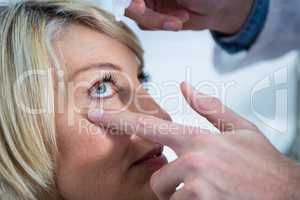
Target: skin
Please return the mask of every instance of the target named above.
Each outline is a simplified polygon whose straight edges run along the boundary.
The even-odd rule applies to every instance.
[[[126,113],[113,114],[109,112],[101,112],[96,110],[89,114],[89,119],[95,123],[109,128],[111,123],[118,124],[119,130],[131,130],[128,126],[133,127],[141,127],[134,132],[136,134],[156,142],[167,145],[173,149],[178,155],[178,159],[173,162],[168,164],[156,172],[151,179],[151,185],[160,200],[181,200],[185,199],[194,200],[210,200],[214,199],[223,200],[239,200],[243,199],[252,200],[295,200],[300,199],[300,166],[295,162],[287,158],[275,149],[257,128],[253,124],[241,117],[225,106],[216,98],[206,96],[196,91],[186,83],[182,83],[181,88],[182,92],[188,102],[194,110],[204,117],[218,128],[220,132],[219,134],[214,134],[208,130],[204,130],[196,127],[190,127],[170,122],[153,117],[132,113]],[[175,187],[184,182],[184,187],[177,191]],[[120,121],[119,119],[126,116],[126,123]],[[133,133],[128,131],[129,134]]]
[[[157,110],[154,116],[166,120],[171,120],[169,115],[159,107],[143,88],[137,76],[139,67],[135,54],[125,45],[103,34],[80,25],[67,25],[53,41],[56,54],[58,54],[63,70],[63,81],[68,87],[64,94],[66,98],[61,98],[60,83],[56,84],[55,92],[56,102],[56,117],[55,115],[59,152],[57,159],[57,165],[55,170],[57,187],[62,198],[66,200],[156,200],[157,198],[150,186],[150,179],[154,171],[141,167],[131,167],[131,164],[159,144],[139,136],[121,134],[115,135],[109,134],[104,130],[90,122],[87,118],[88,110],[97,108],[118,110],[122,108],[128,112],[145,113],[149,109]],[[103,73],[115,73],[117,83],[123,86],[122,92],[114,94],[106,98],[100,99],[91,98],[90,89],[99,80]],[[83,69],[96,63],[110,63],[120,68],[114,69],[108,66],[92,67],[84,71]],[[137,109],[134,105],[139,105],[142,109]],[[128,101],[130,96],[134,104]],[[138,97],[142,94],[143,98]]]
[[[220,1],[216,0],[133,0],[130,6],[127,10],[126,15],[136,21],[142,28],[152,30],[168,30],[172,31],[185,30],[200,30],[207,29],[221,32],[225,34],[233,34],[239,32],[241,28],[245,23],[252,9],[254,0],[224,0]]]

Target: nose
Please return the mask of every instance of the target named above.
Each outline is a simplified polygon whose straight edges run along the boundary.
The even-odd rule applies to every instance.
[[[171,121],[172,121],[172,119],[170,115],[163,109],[158,105],[148,92],[143,90],[143,94],[136,95],[134,99],[133,106],[131,106],[132,112],[141,113],[147,115],[151,115],[164,120]],[[153,149],[154,146],[161,145],[159,144],[144,138],[136,135],[132,135],[130,138],[133,143],[138,146],[143,146],[139,148],[136,149],[145,149],[145,148],[149,149]]]
[[[172,119],[170,115],[156,103],[154,99],[145,91],[144,90],[141,96],[141,93],[137,95],[134,102],[134,107],[133,105],[134,112],[140,113],[148,115],[151,115],[164,120],[171,121],[172,121]]]
[[[163,109],[152,99],[151,105],[152,103],[153,105],[151,106],[156,107],[156,111],[158,111],[154,113],[151,115],[161,119],[168,121],[172,121],[172,119],[170,115]],[[150,105],[150,102],[149,103]]]
[[[135,97],[134,102],[134,106],[132,106],[132,110],[130,111],[147,115],[151,115],[158,118],[169,121],[173,121],[171,117],[165,110],[160,107],[147,91],[143,91],[143,95],[140,94]],[[142,148],[152,149],[154,146],[161,145],[159,144],[139,136],[133,135],[129,138],[137,144],[135,145],[142,145]]]

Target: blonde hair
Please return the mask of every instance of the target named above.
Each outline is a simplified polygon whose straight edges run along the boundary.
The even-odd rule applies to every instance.
[[[1,44],[0,53],[0,149],[0,199],[55,199],[57,194],[55,186],[54,173],[55,154],[58,152],[56,142],[55,131],[53,82],[44,80],[34,74],[52,69],[56,59],[52,50],[51,43],[54,33],[58,32],[60,28],[67,24],[78,23],[99,31],[127,45],[136,55],[143,66],[143,51],[138,40],[129,28],[123,24],[115,21],[113,16],[89,2],[80,0],[26,0],[0,6],[0,40]],[[20,108],[21,101],[30,110]],[[23,84],[16,84],[21,76]]]

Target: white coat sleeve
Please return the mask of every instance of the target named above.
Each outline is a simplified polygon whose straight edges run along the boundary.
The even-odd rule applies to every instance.
[[[224,51],[220,47],[216,46],[214,50],[214,54],[213,58],[215,67],[220,73],[229,72],[241,68],[259,61],[261,61],[279,57],[291,51],[300,49],[300,0],[270,0],[270,5],[269,12],[267,16],[266,23],[264,29],[260,34],[255,42],[249,50],[239,53],[231,55]]]

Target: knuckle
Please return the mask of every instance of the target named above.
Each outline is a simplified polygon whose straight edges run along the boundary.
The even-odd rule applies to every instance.
[[[218,108],[222,107],[222,103],[218,98],[214,97],[210,97],[209,100],[209,104],[214,107],[217,108]]]
[[[189,183],[191,184],[187,184],[184,188],[185,195],[187,199],[199,199],[200,195],[201,197],[200,189],[201,189],[199,185],[196,183]]]
[[[192,138],[193,143],[196,143],[198,145],[204,143],[202,142],[206,142],[206,138],[211,136],[211,132],[207,130],[201,129],[200,129],[197,127],[192,127],[188,128],[185,132],[185,133],[187,136],[191,136]]]
[[[204,153],[199,153],[189,154],[183,157],[182,164],[187,167],[185,168],[193,174],[198,174],[202,172],[200,171],[211,169],[209,170],[213,170],[217,168],[220,170],[224,168],[225,169],[226,167],[221,158],[211,153],[208,152]]]
[[[214,186],[213,186],[205,181],[204,181],[195,180],[190,183],[186,184],[185,188],[185,197],[188,199],[223,199],[223,197],[224,197],[219,189]]]
[[[206,108],[208,113],[207,114],[211,113],[211,114],[222,111],[223,110],[225,109],[221,106],[224,106],[221,101],[217,98],[212,96],[208,96],[204,95],[204,96],[199,97],[198,105],[201,107]]]
[[[199,154],[188,154],[184,156],[183,155],[182,162],[185,166],[186,165],[187,170],[191,172],[198,172],[201,167],[202,161],[203,160],[201,155]]]
[[[200,144],[198,143],[202,140],[201,139],[202,132],[197,129],[198,128],[194,128],[190,130],[188,134],[188,136],[191,136],[192,137],[192,141],[198,144]]]

